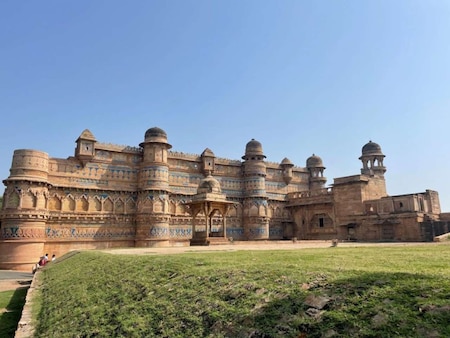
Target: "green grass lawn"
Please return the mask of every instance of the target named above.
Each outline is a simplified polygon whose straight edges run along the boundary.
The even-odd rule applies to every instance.
[[[5,338],[10,337],[14,337],[17,326],[20,319],[23,306],[24,305],[28,287],[25,287],[14,290],[0,292],[0,337]]]
[[[83,252],[45,268],[40,275],[42,285],[35,311],[38,318],[36,336],[43,337],[351,337],[450,337],[450,245],[427,246],[335,248],[288,251],[247,251],[190,253],[175,255],[141,256],[115,255],[96,252]],[[321,306],[311,306],[311,300],[325,300]]]

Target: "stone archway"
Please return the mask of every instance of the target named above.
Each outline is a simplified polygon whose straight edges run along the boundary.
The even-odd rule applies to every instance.
[[[226,217],[231,206],[235,202],[225,201],[220,201],[201,200],[188,203],[190,212],[192,217],[192,238],[190,242],[191,245],[207,245],[227,241],[226,230]],[[217,212],[222,218],[222,224],[220,224],[219,231],[213,231],[213,220]],[[204,217],[204,227],[196,227],[201,213],[200,217]]]
[[[226,195],[222,193],[219,182],[209,174],[200,183],[197,190],[197,194],[193,196],[192,201],[188,203],[190,213],[192,217],[192,238],[190,241],[190,245],[208,245],[211,243],[219,244],[227,241],[226,234],[226,217],[231,206],[236,203],[227,200]],[[212,220],[217,211],[222,217],[221,231],[212,235]],[[196,227],[197,217],[200,213],[203,215],[205,226],[200,230]]]

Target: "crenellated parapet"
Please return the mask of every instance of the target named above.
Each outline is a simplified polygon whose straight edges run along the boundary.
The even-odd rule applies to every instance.
[[[136,147],[125,145],[119,145],[110,143],[106,143],[98,142],[95,144],[95,148],[98,152],[98,150],[103,150],[113,152],[118,152],[136,154],[142,154],[143,150],[141,147]]]
[[[45,152],[21,148],[14,152],[9,177],[4,180],[5,189],[0,217],[0,268],[23,268],[27,270],[38,257],[48,251],[59,256],[70,250],[83,248],[142,247],[185,245],[201,233],[207,237],[202,243],[233,238],[233,240],[364,238],[372,240],[405,238],[410,239],[420,238],[417,222],[425,220],[439,221],[440,208],[438,193],[430,191],[413,195],[388,196],[384,176],[384,156],[378,143],[370,142],[363,147],[360,159],[363,165],[360,175],[336,178],[331,188],[326,188],[325,167],[321,158],[313,154],[307,159],[304,167],[294,165],[287,157],[278,162],[267,161],[260,142],[253,139],[246,144],[244,156],[240,159],[229,159],[216,156],[209,147],[197,154],[172,151],[165,131],[157,127],[146,130],[143,140],[137,147],[99,142],[87,128],[76,140],[75,154],[66,158],[52,158]]]
[[[200,155],[198,154],[194,154],[177,151],[169,151],[168,153],[168,157],[172,159],[183,159],[198,162],[200,161]]]

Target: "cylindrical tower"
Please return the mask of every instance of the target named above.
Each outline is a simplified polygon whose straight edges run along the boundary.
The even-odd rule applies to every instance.
[[[374,176],[372,175],[384,176],[386,169],[383,164],[383,159],[384,161],[385,156],[382,152],[380,145],[374,142],[370,141],[362,147],[362,154],[360,158],[363,164],[363,168],[361,169],[361,173],[367,175]]]
[[[155,127],[147,130],[145,134],[145,139],[140,145],[143,149],[143,157],[139,173],[139,183],[138,202],[136,219],[137,225],[135,243],[137,247],[158,246],[164,246],[169,244],[169,224],[170,220],[169,205],[169,179],[168,150],[172,147],[167,141],[167,135],[165,131],[159,128]]]
[[[264,160],[266,156],[264,155],[261,143],[253,139],[246,144],[245,154],[242,158],[244,161],[243,165],[244,185],[243,221],[245,237],[249,240],[269,239],[269,221],[267,197],[265,188],[266,166]]]
[[[47,205],[49,184],[48,183],[48,174],[49,158],[47,153],[39,151],[22,149],[14,152],[10,175],[7,179],[3,181],[6,187],[4,195],[2,210],[0,216],[1,220],[0,243],[0,268],[26,271],[30,271],[33,264],[37,263],[40,256],[44,255],[45,228],[48,217]]]
[[[292,169],[294,165],[288,158],[284,158],[281,163],[280,166],[282,167],[283,171],[283,179],[287,185],[290,183],[293,177],[293,173]]]
[[[325,168],[322,161],[320,157],[314,154],[308,158],[306,162],[306,166],[310,174],[309,181],[309,186],[310,190],[316,190],[324,188],[327,179],[323,175]]]

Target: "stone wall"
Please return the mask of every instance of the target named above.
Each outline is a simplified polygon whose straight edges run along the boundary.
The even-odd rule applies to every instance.
[[[360,159],[364,164],[360,175],[335,178],[333,188],[325,188],[324,166],[320,157],[313,155],[306,160],[307,167],[294,166],[286,157],[279,163],[265,161],[260,142],[252,140],[247,144],[243,161],[216,157],[208,147],[201,155],[172,151],[165,132],[158,128],[150,128],[139,147],[123,146],[97,142],[90,130],[85,130],[78,139],[74,155],[65,159],[52,157],[41,151],[22,149],[14,151],[10,175],[4,182],[6,186],[0,218],[0,268],[28,270],[44,253],[61,255],[71,250],[121,247],[187,245],[192,237],[192,217],[189,205],[204,180],[212,174],[227,203],[233,204],[225,218],[227,236],[235,240],[324,239],[348,239],[372,241],[389,240],[424,240],[428,236],[426,221],[439,221],[440,208],[438,192],[428,190],[424,193],[395,196],[387,196],[383,162],[384,156],[376,143],[370,142],[363,147]],[[220,214],[213,214],[209,225],[213,231],[219,231],[224,222]],[[197,225],[199,229],[207,227],[204,216],[200,211]]]

